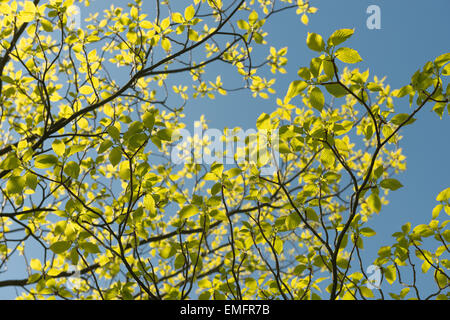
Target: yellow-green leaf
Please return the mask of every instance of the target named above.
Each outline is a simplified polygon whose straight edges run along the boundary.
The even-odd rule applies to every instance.
[[[271,124],[270,117],[268,114],[264,113],[262,113],[257,120],[256,125],[257,129],[262,130],[267,130],[271,129]]]
[[[199,212],[199,210],[197,206],[191,204],[184,207],[179,211],[179,215],[181,219],[186,219],[195,215]]]
[[[290,84],[284,100],[284,103],[289,103],[290,100],[302,92],[308,85],[305,81],[297,80],[294,81],[290,83]]]
[[[307,45],[311,50],[312,50],[320,52],[324,50],[325,46],[325,44],[321,35],[314,33],[308,33],[307,40],[306,39]]]
[[[354,31],[354,29],[340,29],[338,30],[337,30],[329,37],[328,42],[329,45],[336,46],[340,44],[345,41],[353,35]]]
[[[52,144],[52,148],[55,153],[60,156],[63,156],[65,151],[65,146],[64,142],[61,141],[56,139],[57,140],[54,140]]]
[[[323,109],[325,103],[325,99],[323,94],[319,88],[317,87],[315,87],[311,90],[310,95],[310,102],[312,106],[316,109],[320,111]]]
[[[42,265],[40,260],[38,259],[31,259],[30,263],[30,267],[34,270],[41,271],[42,269]]]
[[[445,201],[449,199],[450,199],[450,187],[440,192],[436,198],[437,201]]]
[[[49,168],[55,165],[58,161],[57,157],[53,155],[37,155],[35,159],[35,167],[39,169],[44,169]]]
[[[341,48],[336,51],[336,57],[341,61],[345,63],[349,63],[351,64],[363,61],[359,54],[356,50],[349,48],[343,47],[345,48]]]
[[[50,247],[50,248],[54,253],[58,254],[62,253],[66,251],[70,248],[71,244],[71,242],[69,241],[60,241],[53,243]]]
[[[79,92],[84,95],[88,95],[92,93],[93,92],[93,88],[92,87],[88,85],[85,85],[79,88]]]
[[[193,18],[195,14],[195,10],[193,6],[191,5],[187,7],[184,12],[184,16],[187,21],[189,21]]]
[[[386,179],[385,178],[382,182],[381,180],[380,186],[386,189],[389,189],[394,191],[402,187],[404,186],[398,181],[398,180],[390,178]]]

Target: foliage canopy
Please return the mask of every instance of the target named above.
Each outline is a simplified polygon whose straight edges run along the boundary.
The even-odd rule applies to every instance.
[[[370,280],[361,257],[365,238],[376,234],[366,223],[386,205],[388,193],[403,186],[394,176],[406,168],[400,144],[400,129],[413,123],[423,108],[429,104],[440,118],[450,113],[449,96],[450,53],[445,53],[421,67],[402,88],[393,90],[383,79],[356,68],[362,58],[357,50],[345,46],[345,41],[353,36],[354,29],[340,29],[328,36],[308,33],[305,50],[313,50],[317,55],[302,66],[271,114],[261,114],[254,120],[258,130],[268,132],[267,148],[279,151],[279,161],[272,175],[261,175],[261,168],[274,157],[274,151],[258,157],[256,163],[245,157],[231,165],[219,163],[172,162],[172,155],[180,146],[175,134],[186,127],[184,119],[188,99],[225,95],[240,89],[261,100],[272,95],[276,75],[286,73],[287,48],[273,48],[265,39],[271,16],[285,10],[295,10],[304,25],[317,10],[308,1],[276,0],[243,1],[199,0],[178,2],[154,0],[151,11],[145,8],[151,2],[135,1],[122,8],[112,5],[102,13],[90,14],[85,28],[73,28],[69,9],[74,0],[1,1],[0,93],[1,116],[0,169],[0,267],[6,267],[15,256],[22,256],[28,274],[25,278],[0,280],[0,287],[19,287],[21,299],[67,298],[72,299],[292,299],[449,298],[448,247],[450,236],[445,215],[450,215],[450,187],[440,193],[429,225],[403,225],[390,244],[381,247],[373,264],[381,271],[381,284],[401,283],[401,290],[394,286],[369,290]],[[220,63],[234,74],[238,88],[228,89],[220,75],[209,76],[208,65]],[[185,142],[195,147],[191,159],[200,157],[195,150],[208,150],[211,139],[195,136]],[[424,297],[415,275],[423,272],[437,289]],[[396,101],[409,98],[411,113],[396,112]],[[248,140],[235,154],[255,152]],[[234,143],[233,130],[227,129],[224,138]],[[202,118],[200,130],[207,132],[207,121]],[[259,62],[253,57],[265,52],[269,54]],[[187,79],[191,86],[180,85],[178,79]],[[89,7],[89,1],[77,5]]]

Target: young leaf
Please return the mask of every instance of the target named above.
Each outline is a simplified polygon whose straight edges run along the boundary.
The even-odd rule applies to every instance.
[[[326,86],[325,84],[325,89],[332,95],[338,98],[343,97],[348,94],[348,92],[344,87],[339,84],[327,84]]]
[[[57,157],[53,155],[47,155],[43,154],[45,155],[40,155],[36,156],[35,161],[35,167],[39,169],[44,169],[49,168],[55,165],[58,161]]]
[[[311,90],[310,95],[310,102],[312,106],[316,109],[320,111],[323,109],[325,101],[324,95],[318,87],[315,87]]]
[[[78,164],[74,161],[69,161],[64,167],[64,173],[71,177],[75,179],[77,179],[80,173],[80,168]]]
[[[291,99],[298,95],[301,92],[309,85],[304,81],[298,80],[296,80],[290,83],[290,84],[284,100],[284,103],[289,103]]]
[[[179,211],[179,215],[181,219],[186,219],[195,215],[199,212],[197,206],[191,204],[184,207]]]
[[[349,63],[351,64],[363,61],[359,54],[356,50],[349,48],[343,47],[345,48],[341,48],[336,51],[336,57],[341,61],[345,63]]]
[[[60,156],[63,156],[65,151],[65,146],[64,142],[61,141],[57,139],[55,140],[54,140],[52,144],[52,148],[55,153]]]
[[[172,130],[165,128],[166,129],[162,129],[157,132],[157,137],[158,135],[159,139],[167,141],[171,141],[172,139]]]
[[[54,253],[59,254],[60,254],[68,250],[71,246],[71,242],[69,241],[60,241],[53,243],[50,247],[50,248]]]
[[[195,10],[193,6],[191,5],[189,6],[185,9],[184,14],[186,21],[190,21],[194,16],[195,14]]]
[[[436,198],[437,201],[448,201],[446,200],[450,199],[450,187],[440,192]]]
[[[325,48],[325,44],[321,35],[314,33],[308,33],[307,40],[306,39],[307,45],[310,49],[318,52],[322,52]]]
[[[340,29],[338,30],[337,30],[330,36],[328,40],[328,44],[332,46],[336,46],[342,43],[352,36],[354,32],[354,29]]]
[[[378,195],[374,193],[372,193],[368,198],[367,200],[369,208],[378,213],[380,212],[381,208],[381,201]]]
[[[18,194],[22,193],[26,181],[25,177],[21,176],[14,176],[10,177],[6,185],[6,189],[9,194]]]
[[[301,219],[298,214],[297,212],[293,212],[287,216],[285,220],[285,224],[287,229],[289,230],[293,230],[294,229],[301,223]]]
[[[155,122],[155,118],[153,113],[149,112],[145,112],[143,116],[143,121],[144,125],[148,130],[152,130],[153,127]]]
[[[361,229],[360,232],[362,235],[367,237],[371,237],[376,235],[376,232],[372,229],[368,227],[365,227]]]
[[[385,180],[381,181],[380,186],[386,189],[389,189],[394,191],[402,187],[404,186],[399,182],[399,181],[395,179],[390,178],[388,179],[383,179]]]
[[[262,113],[257,120],[256,125],[257,129],[260,130],[267,130],[271,129],[271,124],[270,117],[268,114],[264,113]]]
[[[394,116],[391,120],[392,123],[398,126],[402,124],[403,122],[407,120],[410,115],[408,114],[402,113]],[[413,123],[417,120],[413,118],[412,118],[404,125],[408,125]]]

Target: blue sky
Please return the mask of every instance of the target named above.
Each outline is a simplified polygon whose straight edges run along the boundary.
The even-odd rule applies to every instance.
[[[356,65],[362,70],[370,68],[371,76],[387,77],[386,82],[394,88],[398,88],[409,83],[411,75],[428,61],[445,52],[450,52],[450,20],[448,14],[450,7],[450,0],[431,0],[426,2],[417,0],[378,1],[354,0],[327,0],[317,1],[311,0],[312,4],[319,8],[318,12],[310,17],[309,26],[304,26],[294,11],[280,13],[267,22],[265,29],[269,34],[267,38],[268,43],[277,48],[288,46],[288,62],[286,75],[278,75],[275,87],[277,94],[269,100],[253,99],[248,93],[239,92],[225,96],[217,96],[215,100],[203,99],[191,100],[186,107],[186,121],[189,127],[204,114],[210,127],[221,129],[226,126],[231,127],[254,128],[257,117],[263,112],[271,112],[276,108],[275,97],[283,97],[290,82],[298,78],[296,74],[299,67],[307,65],[314,54],[306,46],[305,38],[308,32],[320,33],[326,39],[334,30],[344,28],[355,28],[355,35],[345,43],[359,52],[364,61]],[[431,218],[431,211],[436,204],[435,197],[443,189],[450,186],[450,168],[448,159],[450,158],[450,117],[446,112],[442,120],[432,111],[431,104],[418,114],[416,122],[402,131],[403,138],[401,145],[407,158],[407,171],[398,176],[404,187],[389,194],[390,204],[382,209],[381,213],[370,221],[368,225],[378,232],[376,236],[364,241],[368,258],[375,257],[376,251],[381,245],[392,244],[391,234],[400,229],[401,225],[409,221],[414,225],[428,223]],[[381,8],[381,30],[369,30],[366,26],[366,20],[369,16],[366,12],[367,6],[374,4]],[[10,298],[14,296],[14,291],[10,290],[0,290],[0,298]],[[210,69],[214,76],[223,72],[223,65],[217,64]],[[409,104],[397,105],[397,111],[410,112]],[[105,5],[102,1],[92,1],[95,8],[104,9]],[[125,6],[126,1],[114,1],[119,5]],[[8,278],[13,275],[8,272]],[[6,278],[1,274],[0,279]]]

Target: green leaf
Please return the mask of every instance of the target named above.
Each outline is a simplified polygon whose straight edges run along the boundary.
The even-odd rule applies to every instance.
[[[450,53],[444,53],[436,58],[434,62],[439,69],[441,67],[449,61],[450,61]]]
[[[449,285],[449,280],[444,273],[440,270],[435,270],[434,275],[435,280],[438,285],[440,289],[443,289]]]
[[[85,85],[79,88],[79,92],[84,95],[88,95],[94,92],[93,88],[89,85]]]
[[[446,200],[450,199],[450,187],[440,192],[436,198],[437,201],[448,201]]]
[[[409,114],[402,113],[394,116],[391,120],[392,123],[398,126],[400,125],[407,120],[410,116]],[[404,125],[408,125],[413,123],[417,120],[413,118],[412,118]]]
[[[2,162],[1,162],[0,166],[2,169],[9,170],[15,169],[20,166],[20,162],[18,158],[17,158],[15,154],[12,153],[7,156],[7,158]]]
[[[349,63],[351,64],[363,61],[359,54],[356,50],[349,48],[343,47],[345,48],[339,48],[336,52],[336,57],[341,61],[345,63]]]
[[[437,204],[439,205],[436,205],[432,211],[432,218],[435,219],[438,217],[443,207],[443,205],[441,204]]]
[[[197,214],[199,211],[198,207],[194,205],[191,204],[184,207],[179,211],[179,215],[181,219],[187,219]]]
[[[159,250],[159,254],[163,259],[167,259],[171,257],[176,254],[177,251],[176,248],[173,247],[175,246],[167,245],[166,246],[162,248]]]
[[[443,68],[442,73],[442,75],[446,76],[450,76],[450,64],[448,64]]]
[[[35,273],[31,275],[27,280],[27,284],[31,284],[36,282],[42,278],[42,274],[40,273]]]
[[[342,43],[352,36],[354,32],[354,29],[340,29],[338,30],[337,30],[330,36],[328,40],[328,44],[332,46],[336,46]]]
[[[305,209],[305,212],[307,220],[311,220],[317,222],[319,221],[319,217],[318,216],[314,210],[314,209],[308,207],[308,208]]]
[[[407,85],[399,89],[397,89],[392,91],[392,95],[393,95],[400,98],[403,97],[408,94],[410,94],[415,91],[414,90],[411,85]]]
[[[278,237],[276,237],[276,238],[273,245],[275,250],[278,254],[281,254],[283,252],[283,248],[284,242]]]
[[[89,242],[82,242],[80,245],[81,248],[85,250],[85,252],[90,253],[94,253],[92,254],[99,253],[100,253],[100,250],[96,244]]]
[[[56,164],[57,164],[58,160],[56,156],[52,155],[47,155],[43,154],[45,155],[38,155],[35,159],[35,167],[39,169],[44,169],[52,167]]]
[[[36,175],[32,173],[28,173],[25,177],[25,185],[31,189],[34,190],[36,189],[38,182],[37,176]]]
[[[130,15],[133,19],[137,20],[138,18],[138,10],[137,8],[133,6],[130,11]]]
[[[378,213],[380,212],[381,208],[381,201],[379,197],[376,193],[372,193],[368,198],[367,200],[369,208]]]
[[[315,87],[311,90],[310,95],[310,102],[312,106],[316,109],[320,111],[322,110],[325,103],[325,99],[323,94],[321,90],[317,87]]]
[[[388,282],[388,283],[392,285],[396,279],[396,270],[394,265],[390,265],[384,269],[383,268],[385,277]]]
[[[353,122],[347,120],[340,123],[335,124],[334,128],[334,132],[336,136],[339,136],[344,134],[348,132],[352,129],[353,125]],[[337,143],[341,140],[335,140],[336,145],[339,149],[341,144],[339,144]],[[345,149],[348,149],[347,145],[345,143]]]
[[[116,141],[119,141],[120,139],[120,133],[119,129],[118,129],[114,126],[110,126],[107,130],[108,134]]]
[[[53,25],[49,20],[41,18],[40,21],[44,30],[47,32],[52,32],[53,30]]]
[[[422,264],[421,269],[423,273],[427,273],[431,266],[431,264],[427,261],[425,260]]]
[[[386,189],[389,189],[394,191],[402,187],[404,186],[399,182],[399,181],[395,179],[390,178],[388,179],[384,179],[384,180],[380,182],[380,186]]]
[[[299,76],[305,80],[310,80],[312,75],[311,74],[310,70],[306,67],[303,67],[299,69],[297,73]]]
[[[298,80],[294,80],[296,81],[291,82],[287,91],[286,95],[284,99],[284,103],[289,103],[290,100],[302,92],[308,85],[305,81]]]
[[[119,176],[122,180],[126,180],[130,179],[130,167],[128,161],[124,161],[120,163],[119,168]]]
[[[203,292],[199,295],[198,300],[210,300],[211,296],[211,293],[209,291],[205,291]]]
[[[262,113],[258,118],[256,124],[257,129],[260,130],[266,130],[271,129],[272,126],[271,125],[270,116],[267,114],[266,113]]]
[[[228,178],[232,178],[240,174],[241,174],[242,170],[239,168],[233,168],[229,170],[226,173],[226,174]]]
[[[122,151],[120,147],[116,147],[112,149],[109,155],[109,159],[111,163],[114,167],[118,164],[119,164],[122,158]]]
[[[376,234],[376,232],[372,229],[368,227],[363,227],[365,228],[360,229],[360,233],[364,236],[369,237],[375,236]]]
[[[322,64],[323,60],[320,58],[316,58],[318,57],[311,59],[310,63],[310,67],[309,70],[312,76],[314,77],[318,77],[321,72],[322,68]]]
[[[143,116],[143,121],[144,125],[147,129],[151,131],[154,125],[155,121],[155,117],[153,113],[149,112],[145,112]]]
[[[50,247],[50,248],[54,253],[59,254],[60,254],[68,250],[71,246],[71,242],[69,241],[60,241],[53,243]]]
[[[57,140],[54,140],[52,144],[52,148],[55,153],[60,156],[63,156],[65,152],[65,146],[64,142],[61,141],[56,139]]]
[[[419,224],[421,225],[417,225],[413,230],[413,233],[420,236],[421,237],[429,237],[433,235],[434,233],[433,231],[428,225],[424,224]]]
[[[254,278],[248,277],[249,278],[245,278],[244,283],[245,281],[245,286],[251,290],[256,290],[258,288],[258,284],[257,282]]]
[[[75,162],[73,161],[69,161],[64,167],[64,173],[65,173],[69,176],[75,179],[77,179],[80,173],[80,169],[79,165]]]
[[[249,30],[250,28],[249,24],[244,20],[238,20],[237,23],[238,27],[243,30]]]
[[[362,296],[366,297],[367,298],[373,298],[374,296],[373,292],[367,287],[363,285],[361,286],[359,286],[359,288],[361,292]]]
[[[31,269],[39,271],[42,271],[43,268],[42,267],[41,261],[38,259],[31,259],[30,264]]]
[[[291,153],[291,151],[288,144],[286,142],[282,141],[278,144],[278,151],[283,154]]]
[[[307,40],[306,39],[307,45],[311,50],[312,50],[320,52],[324,50],[325,48],[325,44],[322,38],[319,34],[313,33],[308,33]]]
[[[150,194],[145,195],[143,202],[144,206],[144,207],[152,213],[156,212],[156,204],[152,195]]]
[[[110,140],[105,140],[100,144],[98,152],[100,154],[104,152],[108,149],[113,145],[113,142]]]
[[[289,230],[293,230],[294,229],[301,223],[301,219],[297,213],[298,212],[293,212],[287,216],[285,220],[285,224],[287,229]]]
[[[323,68],[323,69],[325,73],[328,77],[330,79],[332,79],[333,78],[335,74],[335,70],[333,62],[328,60],[323,60],[322,64]]]
[[[157,135],[159,138],[159,139],[167,141],[171,141],[172,137],[172,130],[166,128],[158,131]]]
[[[215,195],[221,191],[222,185],[220,182],[218,182],[214,184],[211,189],[211,194],[214,195]]]
[[[192,19],[194,17],[195,13],[195,8],[191,5],[189,6],[185,9],[184,14],[186,21],[188,21]]]
[[[199,37],[198,32],[193,29],[188,29],[188,38],[192,41],[198,41]]]
[[[23,189],[25,185],[26,180],[24,176],[13,176],[11,177],[10,177],[6,185],[6,189],[9,194],[19,194],[23,192]]]
[[[320,161],[327,167],[331,167],[334,164],[335,160],[335,156],[332,150],[330,149],[324,149],[321,153],[320,157]]]
[[[255,24],[259,17],[258,13],[254,10],[249,14],[248,20],[252,25]]]

